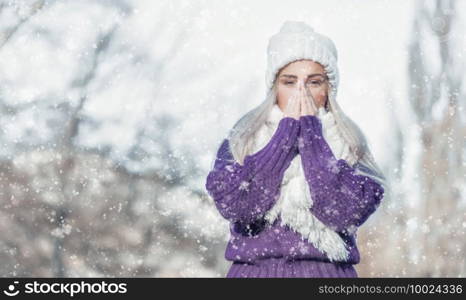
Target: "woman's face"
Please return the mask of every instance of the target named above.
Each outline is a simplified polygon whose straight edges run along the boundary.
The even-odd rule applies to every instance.
[[[278,105],[283,112],[287,105],[289,99],[298,88],[298,82],[302,82],[306,88],[313,96],[317,108],[325,106],[327,99],[329,85],[325,71],[322,65],[311,60],[305,59],[302,60],[294,61],[283,68],[278,72],[276,81],[277,87],[277,99]]]

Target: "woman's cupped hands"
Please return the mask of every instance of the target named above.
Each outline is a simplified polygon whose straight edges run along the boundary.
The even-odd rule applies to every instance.
[[[297,120],[302,116],[309,115],[316,115],[318,110],[315,103],[314,99],[311,93],[307,90],[302,82],[298,82],[298,87],[295,92],[288,100],[287,104],[285,108],[284,115],[287,117],[291,117]]]

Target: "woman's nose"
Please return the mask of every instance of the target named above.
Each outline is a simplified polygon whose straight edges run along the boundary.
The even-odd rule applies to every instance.
[[[298,81],[298,89],[301,90],[304,86],[304,85],[303,81]]]

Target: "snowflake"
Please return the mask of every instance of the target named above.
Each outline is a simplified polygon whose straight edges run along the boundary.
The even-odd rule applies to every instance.
[[[304,146],[304,138],[300,137],[298,137],[298,147],[303,148]]]
[[[248,187],[250,183],[246,181],[242,181],[240,184],[239,189],[242,190],[248,190]]]
[[[304,255],[305,254],[309,251],[309,247],[307,246],[305,242],[301,241],[300,241],[298,245],[298,250],[299,248],[300,253]]]
[[[351,225],[345,230],[350,234],[356,234],[358,227],[355,225]]]
[[[335,174],[338,174],[339,172],[338,161],[336,160],[331,159],[329,160],[328,161],[327,166],[330,171]]]

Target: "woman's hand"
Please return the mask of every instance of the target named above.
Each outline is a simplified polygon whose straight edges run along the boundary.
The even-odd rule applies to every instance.
[[[297,120],[299,120],[301,108],[301,102],[299,98],[299,90],[297,90],[288,100],[284,113],[285,117],[291,117]]]
[[[313,97],[311,93],[306,89],[302,83],[300,83],[299,86],[299,91],[298,96],[299,94],[300,109],[300,116],[311,115],[316,115],[318,110],[315,104],[314,98]]]

